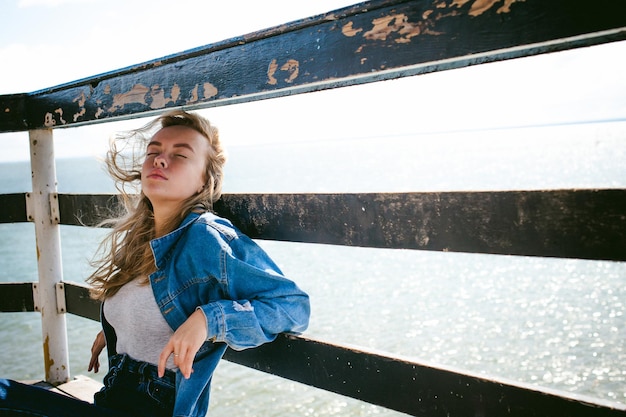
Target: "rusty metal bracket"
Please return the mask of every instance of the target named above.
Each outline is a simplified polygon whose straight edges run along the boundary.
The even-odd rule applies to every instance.
[[[50,214],[50,220],[51,224],[55,225],[60,223],[60,215],[59,202],[58,193],[54,192],[49,194]]]
[[[58,314],[63,314],[67,312],[66,304],[65,289],[64,284],[65,283],[61,282],[60,283],[56,283],[55,287],[56,291],[57,311]]]
[[[31,193],[27,193],[25,194],[26,208],[26,212],[27,220],[30,222],[34,222],[35,217],[34,214],[34,209],[32,206],[33,203]]]
[[[41,308],[39,291],[39,287],[37,282],[33,282],[32,285],[33,297],[34,311],[41,312]]]
[[[55,284],[55,288],[57,311],[58,314],[64,314],[67,312],[65,291],[65,287],[63,282]],[[32,284],[34,311],[41,312],[42,308],[41,308],[39,288],[39,282],[33,282]]]
[[[50,223],[51,224],[55,225],[60,223],[60,217],[59,198],[57,192],[49,193]],[[30,223],[35,221],[35,216],[33,204],[32,193],[25,193],[26,203],[26,211],[27,219]]]

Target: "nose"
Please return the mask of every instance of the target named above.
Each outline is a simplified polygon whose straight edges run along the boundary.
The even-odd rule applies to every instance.
[[[166,166],[166,161],[164,157],[160,154],[156,156],[155,157],[153,163],[154,166],[156,167],[165,168]]]

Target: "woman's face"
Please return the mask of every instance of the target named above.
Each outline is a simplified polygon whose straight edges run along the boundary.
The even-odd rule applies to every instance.
[[[141,183],[143,191],[155,208],[163,204],[178,204],[201,191],[205,183],[205,172],[209,149],[209,144],[207,139],[194,129],[183,126],[171,126],[159,130],[152,138],[147,147],[147,155],[142,167]]]

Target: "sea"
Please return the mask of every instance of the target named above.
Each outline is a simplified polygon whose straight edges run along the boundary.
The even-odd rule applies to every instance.
[[[567,259],[344,247],[328,245],[258,241],[283,270],[312,296],[311,327],[304,333],[309,337],[391,354],[426,363],[617,403],[626,404],[626,263]],[[364,192],[524,190],[571,188],[626,188],[626,121],[615,122],[399,135],[387,137],[364,137],[230,146],[224,192]],[[403,414],[316,389],[223,361],[214,376],[210,416],[399,416]],[[24,380],[43,378],[43,356],[39,313],[0,313],[0,376]],[[0,281],[37,281],[36,249],[33,224],[0,224]],[[109,193],[115,190],[96,157],[58,159],[57,164],[58,191],[68,193]],[[90,272],[89,261],[105,231],[71,226],[61,226],[63,273],[67,281],[82,282]],[[99,358],[104,368],[97,374],[87,372],[91,344],[100,326],[95,321],[67,315],[71,375],[85,374],[100,381],[107,369],[104,355]],[[0,162],[0,193],[25,192],[31,190],[29,162]]]

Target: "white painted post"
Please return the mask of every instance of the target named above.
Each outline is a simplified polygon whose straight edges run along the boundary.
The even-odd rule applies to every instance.
[[[53,137],[52,129],[29,130],[32,178],[32,192],[29,198],[30,211],[35,225],[39,280],[34,292],[36,309],[41,313],[45,377],[46,381],[55,385],[69,381],[70,374],[66,322],[65,314],[57,310],[57,284],[63,281],[59,219]]]

